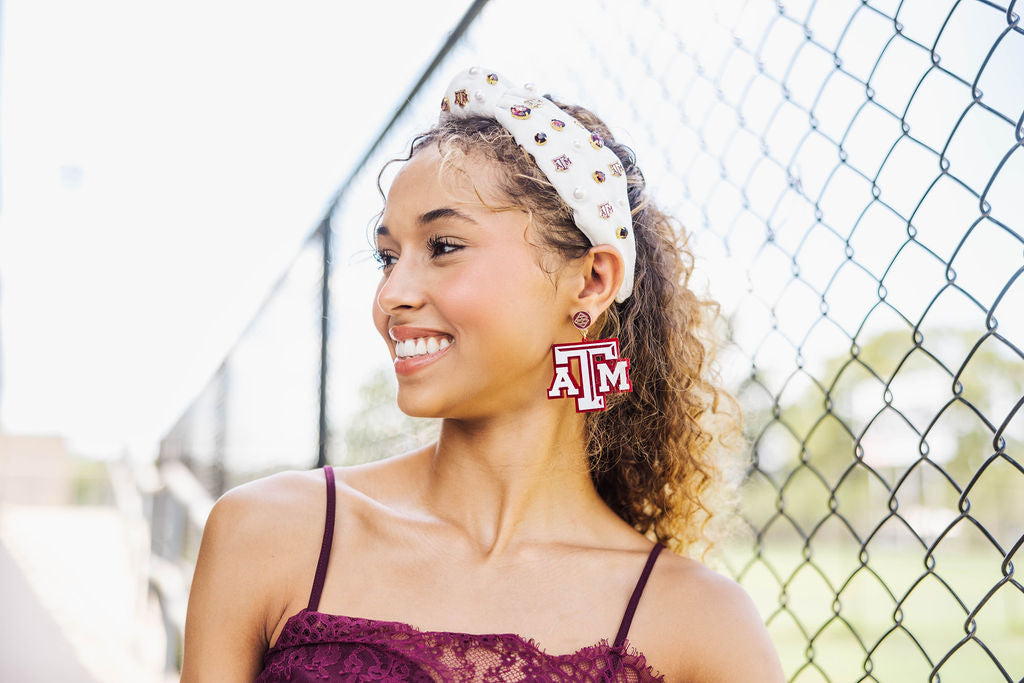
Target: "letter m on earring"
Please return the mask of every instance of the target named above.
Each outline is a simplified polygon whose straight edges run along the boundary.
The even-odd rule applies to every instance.
[[[628,358],[614,358],[604,359],[594,358],[594,364],[597,370],[598,378],[597,392],[602,395],[614,392],[631,392],[632,388],[628,372],[630,364]]]

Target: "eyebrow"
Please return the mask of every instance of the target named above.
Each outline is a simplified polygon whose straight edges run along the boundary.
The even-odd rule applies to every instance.
[[[435,222],[447,219],[455,219],[476,224],[476,221],[466,214],[456,209],[448,207],[439,208],[431,210],[423,214],[417,219],[417,223],[421,226],[425,226]],[[375,232],[377,237],[390,235],[389,229],[384,225],[379,225]]]
[[[419,217],[418,222],[422,225],[426,225],[438,221],[446,219],[456,219],[472,223],[476,223],[476,221],[466,214],[456,209],[447,207],[430,210]]]

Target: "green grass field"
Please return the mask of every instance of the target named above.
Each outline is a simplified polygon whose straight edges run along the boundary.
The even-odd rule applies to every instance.
[[[805,563],[802,545],[771,543],[764,552],[764,561],[753,562],[740,579],[766,619],[788,680],[802,683],[872,681],[883,683],[910,683],[936,681],[959,683],[1017,682],[1024,678],[1024,590],[1006,581],[981,607],[974,622],[973,635],[942,664],[936,677],[930,678],[933,668],[968,635],[965,626],[967,616],[1004,577],[1000,569],[1003,558],[990,546],[962,547],[935,553],[934,573],[927,573],[921,547],[873,544],[864,568],[858,559],[859,547],[853,543],[814,541],[809,564]],[[751,560],[750,548],[727,552],[729,565],[736,571]],[[1020,571],[1010,576],[1023,583]],[[1006,674],[1000,671],[993,658],[1002,666]],[[897,601],[903,602],[897,614]]]

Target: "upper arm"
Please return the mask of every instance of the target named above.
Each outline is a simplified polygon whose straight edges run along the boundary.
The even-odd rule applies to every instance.
[[[704,590],[706,611],[700,620],[703,645],[699,671],[694,680],[722,683],[757,681],[782,683],[785,679],[780,661],[763,621],[750,597],[740,585],[723,576],[716,575],[708,580]]]
[[[216,502],[205,525],[189,596],[185,629],[184,655],[181,682],[186,683],[251,681],[257,676],[262,664],[262,657],[268,646],[266,632],[270,588],[273,584],[273,558],[276,546],[262,490],[268,485],[262,480],[230,490]]]

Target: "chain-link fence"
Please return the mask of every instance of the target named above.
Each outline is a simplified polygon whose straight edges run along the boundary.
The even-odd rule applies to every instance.
[[[366,227],[380,207],[375,176],[386,160],[403,154],[411,138],[436,120],[439,95],[455,70],[479,63],[594,109],[635,151],[657,201],[692,231],[699,281],[721,304],[732,338],[719,362],[726,381],[742,402],[754,459],[742,495],[750,536],[730,545],[726,565],[756,601],[793,681],[1024,681],[1024,588],[1013,564],[1024,559],[1024,157],[1024,35],[1015,6],[980,0],[924,2],[801,1],[543,3],[538,0],[476,2],[339,194],[329,217],[331,268],[324,279],[318,232],[272,296],[268,307],[164,444],[164,455],[224,466],[214,490],[270,469],[381,458],[429,436],[435,425],[402,417],[395,409],[386,353],[368,319],[377,275],[367,254]],[[296,342],[259,346],[268,364],[243,351],[256,338]],[[330,293],[326,328],[320,330],[320,307]],[[321,407],[318,374],[326,370]],[[292,370],[270,376],[286,362]]]

